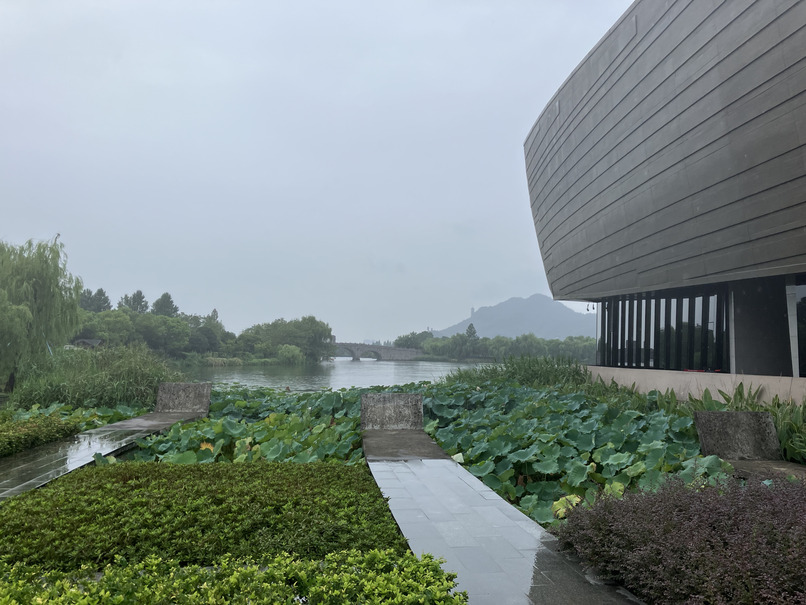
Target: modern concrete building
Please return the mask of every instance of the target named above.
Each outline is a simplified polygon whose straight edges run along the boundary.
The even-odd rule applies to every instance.
[[[537,238],[554,298],[598,302],[598,364],[609,367],[793,377],[806,376],[806,2],[795,0],[637,0],[566,80],[543,111],[525,141],[526,169]]]

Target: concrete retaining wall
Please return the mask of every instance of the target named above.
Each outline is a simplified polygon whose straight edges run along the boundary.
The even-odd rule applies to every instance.
[[[594,380],[601,379],[608,384],[613,380],[618,384],[624,386],[634,385],[638,391],[644,393],[654,390],[664,392],[672,388],[679,398],[687,398],[689,394],[696,398],[700,398],[707,387],[714,399],[719,398],[719,390],[732,394],[741,382],[746,390],[751,387],[755,390],[761,387],[760,401],[771,401],[776,395],[782,400],[793,400],[797,403],[803,403],[806,399],[806,378],[798,378],[740,374],[728,374],[605,367],[601,366],[588,366]]]

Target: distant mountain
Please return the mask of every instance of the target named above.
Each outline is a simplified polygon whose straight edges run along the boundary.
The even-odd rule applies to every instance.
[[[515,297],[493,306],[479,308],[468,318],[446,329],[432,332],[436,337],[449,336],[466,331],[469,324],[473,323],[479,337],[494,337],[499,335],[514,338],[521,335],[531,333],[540,338],[547,339],[564,339],[569,336],[595,336],[595,315],[576,312],[561,303],[541,294],[536,294],[526,299]]]

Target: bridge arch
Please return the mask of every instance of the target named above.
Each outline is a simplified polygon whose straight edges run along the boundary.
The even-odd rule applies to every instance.
[[[422,351],[418,349],[411,349],[378,345],[371,345],[359,343],[335,343],[337,353],[339,349],[349,352],[354,361],[359,361],[361,357],[366,357],[370,353],[375,355],[377,360],[382,361],[402,361],[413,360],[423,355]]]

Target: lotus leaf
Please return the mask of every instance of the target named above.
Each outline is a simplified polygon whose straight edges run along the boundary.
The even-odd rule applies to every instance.
[[[558,462],[556,458],[545,460],[534,464],[532,466],[535,472],[540,473],[547,475],[553,475],[559,473],[560,470]]]
[[[551,509],[556,518],[564,518],[570,510],[577,506],[582,499],[579,495],[568,495],[557,500],[551,507]]]
[[[531,447],[513,452],[508,455],[508,460],[515,462],[524,462],[534,458],[539,450],[539,445],[532,445]]]
[[[571,460],[565,468],[566,476],[566,480],[569,485],[573,487],[579,486],[586,479],[590,469],[589,466],[578,460]]]
[[[490,460],[487,460],[483,462],[472,466],[468,470],[473,474],[478,477],[482,477],[490,473],[494,470],[495,466],[494,462]]]

